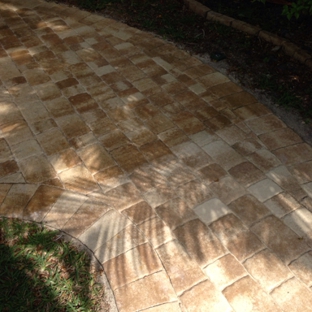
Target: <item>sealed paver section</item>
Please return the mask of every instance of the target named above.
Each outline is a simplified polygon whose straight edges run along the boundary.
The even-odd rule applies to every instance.
[[[312,223],[312,148],[253,96],[210,66],[162,39],[108,18],[61,4],[37,0],[0,0],[0,214],[41,223],[57,228],[78,239],[92,251],[102,265],[112,288],[119,311],[188,311],[309,311],[312,301],[311,284]]]

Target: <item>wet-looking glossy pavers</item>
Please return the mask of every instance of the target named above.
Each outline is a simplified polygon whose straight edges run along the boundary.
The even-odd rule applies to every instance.
[[[185,52],[151,34],[134,29],[116,21],[63,5],[35,0],[0,0],[0,215],[37,221],[62,230],[77,238],[91,249],[103,265],[120,311],[239,311],[312,311],[312,148],[252,96],[226,77]]]

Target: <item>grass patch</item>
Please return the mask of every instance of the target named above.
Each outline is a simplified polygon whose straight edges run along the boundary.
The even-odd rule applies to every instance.
[[[0,312],[11,311],[17,312],[28,311],[99,311],[104,292],[102,286],[96,282],[97,273],[91,265],[89,256],[84,252],[78,251],[76,247],[63,240],[59,231],[51,231],[34,223],[28,223],[13,219],[0,218]]]

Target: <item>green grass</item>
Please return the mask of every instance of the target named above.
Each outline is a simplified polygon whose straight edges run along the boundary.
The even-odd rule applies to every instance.
[[[51,231],[34,223],[27,223],[12,219],[0,218],[0,312],[9,311],[15,312],[30,311],[98,311],[104,294],[102,286],[96,282],[96,273],[90,264],[90,257],[84,252],[78,251],[75,247],[62,239],[59,231]]]

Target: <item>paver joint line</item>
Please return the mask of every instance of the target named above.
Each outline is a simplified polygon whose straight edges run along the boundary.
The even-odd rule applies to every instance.
[[[250,310],[303,311],[302,306],[311,306],[312,254],[312,148],[251,95],[214,69],[160,38],[107,18],[64,5],[36,0],[0,0],[0,206],[0,215],[38,222],[60,229],[89,248],[103,266],[116,301],[115,311],[242,311],[248,306]],[[221,16],[200,6],[193,9],[215,20],[222,20]],[[242,24],[236,24],[238,28],[247,28]],[[195,2],[187,0],[191,7]]]

